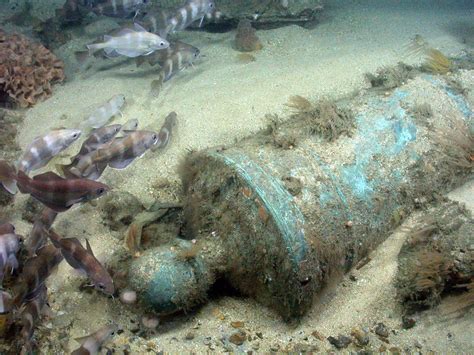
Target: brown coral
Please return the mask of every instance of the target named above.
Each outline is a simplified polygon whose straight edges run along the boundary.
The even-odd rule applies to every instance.
[[[234,44],[234,48],[239,51],[244,52],[248,52],[260,50],[263,47],[259,39],[256,34],[256,30],[252,26],[249,20],[244,19],[239,21],[235,38]]]
[[[64,67],[63,62],[47,49],[43,45],[33,42],[24,36],[17,34],[8,34],[0,29],[0,103],[17,105],[21,107],[27,107],[32,106],[38,102],[51,96],[53,84],[64,80]]]

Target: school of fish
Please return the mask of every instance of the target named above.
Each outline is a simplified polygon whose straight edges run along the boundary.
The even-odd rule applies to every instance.
[[[0,221],[0,336],[12,327],[18,330],[14,345],[19,353],[30,354],[36,351],[35,331],[48,307],[48,290],[45,283],[63,260],[89,280],[91,286],[107,297],[117,295],[117,289],[113,277],[108,268],[96,258],[88,239],[68,234],[67,229],[56,230],[53,226],[57,216],[83,204],[100,198],[110,191],[111,187],[100,181],[106,169],[125,169],[145,154],[155,154],[168,146],[178,121],[176,112],[171,112],[156,131],[140,128],[140,120],[130,119],[123,124],[111,122],[126,115],[126,100],[124,95],[117,93],[106,102],[100,103],[76,127],[52,129],[33,139],[24,149],[18,161],[0,160],[0,185],[11,194],[25,194],[42,204],[43,208],[34,219],[32,227],[26,237],[17,234],[14,226],[7,221]],[[194,23],[201,26],[205,18],[209,19],[220,15],[213,0],[188,0],[173,12],[159,11],[155,13],[147,11],[148,0],[67,0],[63,14],[77,14],[81,11],[132,21],[132,24],[112,33],[106,34],[98,41],[88,44],[86,54],[100,54],[107,58],[122,57],[134,58],[139,66],[147,63],[152,67],[159,66],[158,77],[160,86],[185,69],[192,66],[200,56],[200,50],[192,45],[173,39],[173,33],[184,30]],[[72,354],[98,354],[102,345],[120,328],[116,323],[99,327],[89,335],[77,340],[80,345]],[[51,164],[55,159],[68,150],[75,151],[67,164]],[[73,148],[80,143],[80,149]]]

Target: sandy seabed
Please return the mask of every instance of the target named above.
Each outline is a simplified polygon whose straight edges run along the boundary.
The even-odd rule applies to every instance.
[[[420,34],[433,46],[449,56],[458,56],[473,48],[473,9],[438,4],[414,6],[390,5],[383,6],[378,2],[337,1],[329,3],[324,21],[312,31],[295,26],[257,32],[263,43],[263,50],[253,54],[257,61],[246,64],[239,63],[232,43],[235,33],[214,34],[202,32],[188,32],[178,35],[181,40],[199,47],[203,56],[195,66],[179,74],[165,85],[157,99],[150,94],[150,83],[157,78],[156,69],[137,68],[134,61],[98,62],[90,69],[76,73],[64,85],[56,87],[53,97],[29,110],[19,137],[20,147],[24,147],[36,136],[54,127],[76,125],[94,108],[118,93],[124,94],[128,101],[123,117],[116,118],[116,123],[137,117],[141,127],[158,130],[169,111],[177,111],[178,126],[166,151],[156,154],[150,152],[124,171],[107,170],[101,180],[119,191],[128,191],[149,206],[156,199],[171,201],[179,199],[180,182],[176,167],[188,149],[197,150],[212,146],[229,144],[264,127],[269,123],[266,114],[271,113],[284,117],[289,113],[285,104],[291,95],[301,95],[315,100],[324,97],[338,98],[368,88],[363,74],[402,61],[412,64],[419,62],[420,58],[404,57],[404,48],[415,34]],[[227,348],[236,351],[260,351],[281,350],[292,344],[328,350],[333,349],[328,342],[317,340],[311,333],[316,330],[325,336],[348,335],[354,326],[372,328],[375,323],[382,322],[394,331],[389,338],[391,344],[385,344],[373,336],[371,348],[375,350],[381,346],[415,349],[415,342],[423,352],[430,350],[445,353],[474,351],[473,341],[474,325],[472,311],[461,318],[454,318],[444,311],[443,304],[436,309],[418,315],[415,329],[401,330],[401,311],[395,299],[395,289],[392,283],[397,267],[396,259],[406,234],[397,231],[371,254],[372,262],[354,273],[358,281],[344,280],[340,285],[326,292],[297,327],[289,327],[274,313],[250,299],[226,296],[215,299],[191,313],[166,320],[147,339],[134,336],[129,330],[137,327],[141,315],[113,300],[77,290],[79,281],[66,263],[61,263],[58,274],[49,282],[53,311],[57,314],[45,325],[52,328],[67,325],[72,339],[65,343],[72,349],[79,346],[72,338],[87,334],[111,320],[118,322],[126,331],[107,344],[129,345],[132,353],[161,350],[174,353],[185,351],[202,352],[210,351],[223,352]],[[121,244],[121,236],[108,230],[101,222],[101,214],[88,206],[84,211],[72,210],[62,215],[58,220],[69,236],[88,237],[94,250],[106,260]],[[255,339],[237,347],[223,340],[235,331],[229,323],[233,321],[243,321],[246,333]],[[472,182],[450,194],[473,209],[474,186]],[[95,38],[91,36],[77,38],[59,51],[67,54]],[[18,217],[18,231],[27,235],[30,227]],[[20,206],[26,200],[20,196],[16,204]],[[161,190],[156,190],[157,185],[166,186]]]

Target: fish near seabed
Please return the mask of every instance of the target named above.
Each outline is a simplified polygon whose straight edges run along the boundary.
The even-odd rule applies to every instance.
[[[31,257],[35,255],[39,249],[45,245],[48,239],[47,232],[51,227],[58,213],[44,206],[39,216],[34,221],[33,227],[27,240],[26,241],[26,248],[28,252],[28,256]]]
[[[115,57],[121,55],[134,58],[140,56],[148,55],[154,52],[154,51],[164,49],[169,47],[169,42],[157,35],[146,31],[143,27],[136,23],[135,23],[133,29],[127,28],[122,29],[116,36],[104,35],[104,42],[91,44],[87,45],[90,54],[94,53],[95,51],[103,49],[107,57]]]
[[[21,237],[13,233],[8,233],[0,235],[0,287],[3,280],[4,272],[10,269],[12,273],[18,266],[18,261],[16,255],[20,248],[19,242]]]
[[[88,276],[96,288],[108,295],[113,295],[115,291],[115,288],[111,277],[105,268],[96,258],[93,253],[87,238],[86,241],[86,247],[85,249],[77,238],[62,238],[54,231],[50,229],[49,234],[50,239],[55,247],[61,250],[61,252],[68,264],[75,269],[82,271]]]
[[[169,143],[173,127],[175,127],[177,123],[177,116],[176,112],[172,112],[168,114],[168,115],[165,119],[165,121],[158,134],[158,140],[156,144],[150,150],[155,151],[159,149],[164,149],[168,144]]]
[[[28,175],[30,171],[38,169],[45,166],[52,158],[67,148],[81,136],[81,131],[76,129],[61,129],[57,130],[54,130],[47,134],[35,138],[31,144],[26,148],[24,153],[18,164],[18,169]]]
[[[47,288],[43,283],[36,293],[35,297],[27,302],[23,308],[21,312],[20,316],[22,327],[20,332],[23,342],[22,350],[21,354],[28,354],[32,353],[33,348],[33,344],[32,340],[36,324],[39,319],[40,319],[42,310],[46,304],[47,300]]]
[[[114,116],[119,114],[122,115],[121,110],[125,103],[125,95],[119,94],[115,95],[103,105],[96,109],[86,120],[81,123],[81,127],[84,129],[91,127],[97,129],[102,127]]]
[[[155,132],[145,131],[134,131],[123,137],[116,138],[107,145],[102,148],[90,153],[78,162],[75,167],[68,170],[77,177],[86,177],[90,179],[95,179],[99,178],[107,166],[116,169],[124,169],[136,159],[140,157],[158,141],[158,136]]]
[[[117,325],[113,324],[106,326],[87,336],[74,339],[82,345],[80,347],[72,352],[71,355],[97,355],[103,343],[119,329]]]
[[[23,303],[35,298],[46,280],[52,272],[63,259],[61,252],[53,245],[46,245],[45,247],[41,248],[36,256],[27,260],[24,266],[15,290],[14,295],[13,303],[16,307],[20,307]]]
[[[174,32],[183,30],[189,26],[189,25],[197,20],[200,20],[200,26],[201,26],[205,16],[215,11],[215,0],[188,0],[183,7],[179,8],[174,15],[168,18],[166,28],[158,32],[162,37],[166,38],[168,34]]]
[[[92,200],[102,196],[110,189],[107,185],[87,179],[65,179],[52,172],[48,172],[43,174],[38,175],[31,179],[22,171],[15,173],[14,168],[10,166],[7,162],[0,160],[0,181],[5,186],[11,184],[11,181],[15,181],[19,188],[20,192],[29,194],[46,206],[56,212],[63,212],[67,210],[75,204]]]

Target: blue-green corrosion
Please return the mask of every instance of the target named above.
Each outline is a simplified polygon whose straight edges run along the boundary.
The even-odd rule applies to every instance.
[[[305,259],[308,247],[306,243],[303,229],[305,222],[303,215],[293,200],[293,196],[288,192],[278,179],[269,174],[250,158],[244,154],[238,153],[230,153],[227,151],[225,155],[216,152],[211,155],[223,162],[238,174],[259,197],[276,224],[290,257],[294,271],[298,270],[301,262]]]

